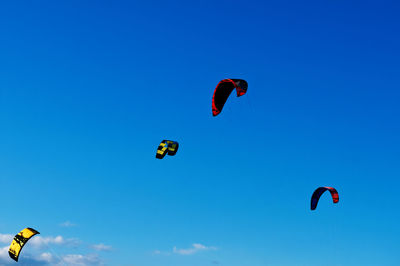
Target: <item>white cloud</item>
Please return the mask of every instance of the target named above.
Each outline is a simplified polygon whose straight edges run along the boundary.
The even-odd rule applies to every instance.
[[[112,246],[106,245],[102,243],[98,244],[97,244],[90,246],[92,249],[99,251],[108,251],[112,250]]]
[[[5,247],[0,248],[0,260],[2,261],[6,259],[9,259],[9,255],[8,252],[9,246],[5,246]]]
[[[62,227],[73,227],[77,226],[77,225],[69,221],[66,221],[62,223],[59,225]]]
[[[31,245],[36,248],[41,248],[46,247],[50,245],[62,245],[75,247],[79,245],[80,241],[79,240],[74,238],[66,239],[61,236],[51,237],[46,237],[36,236],[30,240],[30,245]]]
[[[163,255],[168,256],[172,254],[169,252],[165,252],[158,250],[156,250],[152,252],[152,255]]]
[[[204,245],[196,243],[194,243],[191,248],[185,249],[177,249],[175,246],[173,249],[173,253],[179,254],[182,255],[191,255],[196,253],[200,251],[212,250],[216,250],[218,248],[214,247],[208,247]]]
[[[50,253],[43,253],[36,257],[32,257],[30,260],[35,262],[35,265],[41,265],[46,266],[50,265],[55,266],[66,266],[64,265],[73,266],[100,266],[104,265],[104,263],[97,254],[69,254],[61,256],[54,256]]]
[[[61,244],[64,242],[64,238],[62,236],[50,237],[45,237],[37,236],[33,238],[32,238],[29,243],[34,246],[36,247],[40,247],[44,245],[53,244]]]
[[[72,238],[66,239],[61,236],[49,237],[35,236],[29,241],[30,245],[31,245],[36,248],[42,248],[49,245],[61,245],[73,247],[79,246],[80,242],[78,239]],[[0,234],[0,243],[9,244],[11,244],[11,242],[14,236],[10,234]]]
[[[9,244],[10,244],[14,236],[10,234],[0,234],[0,243]]]
[[[54,261],[51,258],[51,254],[47,253],[44,253],[40,254],[36,257],[33,256],[29,253],[24,252],[23,257],[21,256],[19,261],[18,264],[21,265],[28,266],[26,265],[33,266],[44,266],[55,265],[51,263]],[[9,245],[4,247],[0,248],[0,265],[5,266],[12,265],[16,265],[15,261],[10,258],[8,252]]]
[[[38,259],[42,261],[44,261],[48,263],[52,263],[50,262],[54,261],[54,258],[52,254],[48,252],[43,252],[45,253],[40,254]]]
[[[62,262],[66,263],[67,265],[74,266],[79,266],[98,265],[104,265],[104,264],[97,254],[88,254],[84,255],[78,254],[70,254],[62,257]]]
[[[81,241],[75,238],[71,238],[67,239],[60,235],[55,237],[49,236],[44,237],[40,236],[36,236],[29,240],[29,245],[32,249],[23,250],[20,257],[18,264],[22,266],[66,266],[64,265],[73,266],[101,266],[105,264],[98,254],[92,253],[84,254],[74,253],[68,253],[68,248],[76,248],[80,245]],[[0,266],[16,265],[14,261],[10,258],[8,252],[9,246],[14,236],[10,234],[0,234],[0,242],[7,245],[3,247],[0,246]],[[89,246],[95,250],[100,251],[112,250],[112,247],[101,243],[100,244]],[[66,254],[58,254],[52,249],[56,246],[61,246]],[[42,252],[38,252],[38,250],[42,250]]]
[[[34,255],[28,252],[24,252],[21,256],[18,264],[22,266],[66,266],[64,265],[73,266],[101,266],[105,265],[101,258],[96,254],[70,254],[59,256],[57,254],[46,252]],[[0,248],[0,266],[7,266],[11,265],[14,266],[17,264],[8,256],[8,246]]]

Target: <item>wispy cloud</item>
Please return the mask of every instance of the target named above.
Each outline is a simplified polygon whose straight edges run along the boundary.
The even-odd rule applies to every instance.
[[[31,245],[36,248],[41,248],[46,247],[49,245],[60,245],[72,247],[76,247],[80,244],[80,240],[73,238],[65,239],[65,238],[61,236],[51,237],[53,236],[47,237],[38,236],[33,238],[30,241],[30,245]]]
[[[175,247],[173,249],[173,253],[181,255],[191,255],[201,251],[213,250],[217,250],[217,248],[215,247],[209,247],[198,243],[194,243],[191,248],[183,249],[179,249]]]
[[[83,255],[79,254],[70,254],[62,257],[62,265],[66,264],[69,265],[79,266],[98,265],[104,265],[103,261],[101,260],[97,254],[87,254]]]
[[[66,221],[64,222],[60,224],[58,224],[62,227],[73,227],[77,226],[77,225],[69,221]]]
[[[0,261],[5,261],[6,259],[10,259],[9,256],[8,252],[9,246],[5,246],[5,247],[0,248]]]
[[[154,250],[152,253],[152,255],[156,255],[154,256],[161,255],[168,256],[172,254],[169,252],[162,251],[158,250]]]
[[[45,253],[41,253],[38,257],[37,259],[41,261],[43,261],[49,263],[54,262],[54,258],[52,254],[48,252],[43,252]]]
[[[82,242],[76,238],[66,238],[60,235],[56,236],[39,236],[32,237],[29,241],[29,249],[25,249],[23,250],[18,264],[22,266],[63,266],[67,265],[72,266],[100,266],[105,265],[104,261],[94,252],[87,253],[83,252],[76,252],[81,248],[89,247],[85,245],[81,245]],[[8,252],[9,246],[14,236],[11,234],[0,234],[0,243],[5,244],[5,246],[0,246],[0,266],[6,266],[11,265],[15,266],[15,262],[10,258]],[[100,243],[88,246],[95,251],[108,251],[113,250],[111,246]],[[61,254],[56,253],[53,249],[58,250],[62,250],[67,253]],[[75,252],[68,252],[68,248],[73,248]]]
[[[190,248],[184,249],[179,249],[175,246],[174,248],[173,246],[172,252],[168,252],[157,250],[153,251],[152,254],[153,255],[171,255],[173,252],[174,254],[183,255],[192,255],[199,252],[204,251],[218,250],[216,249],[218,248],[211,246],[206,246],[202,244],[196,243],[194,243]]]
[[[98,251],[110,251],[112,250],[112,246],[106,245],[102,243],[98,244],[92,245],[89,247],[91,248]]]
[[[153,255],[157,255],[161,254],[161,251],[159,250],[155,250],[154,252],[153,250]]]
[[[23,257],[20,257],[20,260],[18,264],[28,266],[66,266],[64,265],[72,266],[101,266],[105,265],[104,261],[96,254],[91,253],[87,254],[68,254],[59,256],[53,253],[47,252],[40,253],[36,254],[32,254],[28,252],[24,252]],[[16,266],[15,262],[9,257],[8,252],[8,246],[0,248],[0,265],[8,266],[11,265]]]
[[[45,247],[49,245],[61,245],[65,246],[74,247],[78,246],[80,243],[79,239],[73,238],[65,239],[64,237],[60,236],[54,236],[56,237],[48,236],[50,237],[34,236],[29,242],[32,246],[39,249]],[[0,234],[0,243],[7,244],[11,244],[11,242],[14,236],[10,234]]]
[[[0,234],[0,243],[9,244],[11,244],[11,242],[14,236],[10,234]]]

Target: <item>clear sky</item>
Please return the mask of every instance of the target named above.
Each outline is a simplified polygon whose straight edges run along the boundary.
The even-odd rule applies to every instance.
[[[7,256],[7,247],[12,236],[25,227],[33,227],[42,233],[22,250],[19,265],[204,266],[331,266],[335,265],[400,266],[399,240],[400,114],[400,4],[396,1],[131,1],[39,0],[35,1],[2,1],[0,6],[0,198],[2,203],[0,221],[0,265],[16,265]],[[215,86],[223,78],[239,78],[247,80],[249,85],[247,94],[239,98],[232,94],[219,117],[211,117],[211,100]],[[310,196],[318,186],[333,186],[339,191],[340,202],[334,205],[329,195],[323,195],[316,211],[310,211]],[[176,156],[155,160],[156,149],[162,139],[178,140],[180,148]]]

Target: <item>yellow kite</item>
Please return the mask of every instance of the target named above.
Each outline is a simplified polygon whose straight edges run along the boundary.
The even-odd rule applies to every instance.
[[[39,232],[34,229],[30,228],[25,228],[15,236],[11,244],[9,249],[9,253],[10,257],[16,261],[18,261],[19,256],[22,249],[28,240],[32,237],[37,234],[39,234]]]
[[[173,156],[175,155],[179,147],[179,146],[178,142],[169,140],[163,140],[159,145],[157,150],[156,157],[156,158],[161,159],[163,159],[166,154],[168,153],[168,155]]]

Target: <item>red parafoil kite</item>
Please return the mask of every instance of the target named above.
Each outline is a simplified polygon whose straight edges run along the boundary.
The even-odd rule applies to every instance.
[[[318,187],[314,192],[311,198],[311,210],[315,210],[317,206],[319,199],[323,193],[327,190],[330,192],[333,200],[333,203],[338,203],[339,201],[339,197],[338,193],[336,189],[332,187]]]
[[[212,101],[212,110],[213,116],[215,116],[219,114],[222,110],[224,106],[224,105],[232,91],[236,88],[237,93],[237,97],[239,97],[245,94],[247,90],[248,86],[247,82],[245,80],[239,79],[225,79],[221,81],[220,81],[215,90],[214,93]]]

